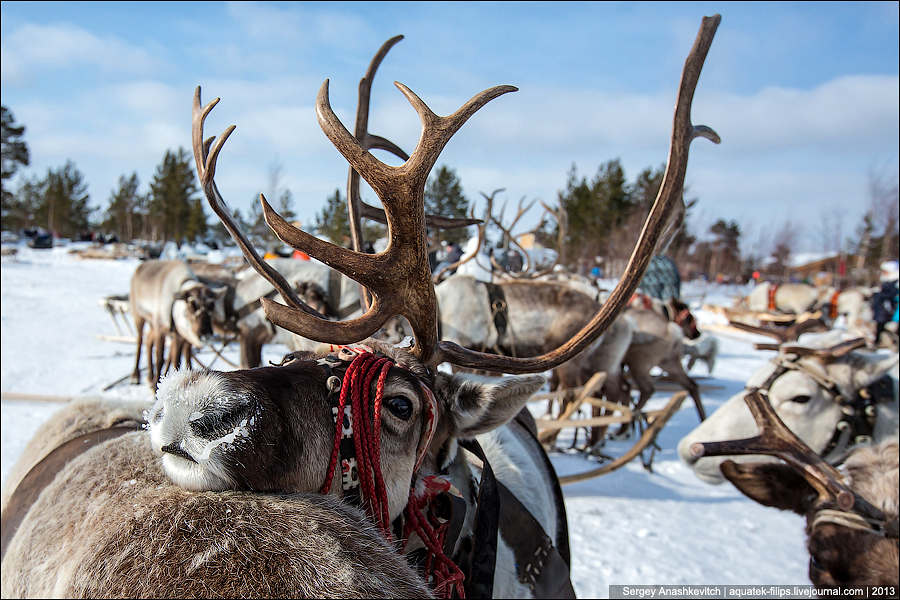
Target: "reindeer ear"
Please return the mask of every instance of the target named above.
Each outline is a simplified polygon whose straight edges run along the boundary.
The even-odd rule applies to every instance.
[[[865,387],[876,381],[896,367],[900,358],[896,353],[886,354],[876,354],[872,355],[860,353],[853,353],[851,356],[851,363],[854,388],[859,389]]]
[[[505,424],[523,408],[528,400],[545,382],[543,376],[533,376],[506,377],[495,383],[485,383],[463,378],[462,376],[454,376],[443,382],[446,387],[444,396],[449,400],[448,410],[453,437],[469,438],[492,430]]]
[[[792,468],[784,464],[756,462],[748,463],[737,463],[727,459],[720,466],[721,473],[744,495],[761,504],[784,510],[791,510],[805,516],[815,496],[815,490]]]

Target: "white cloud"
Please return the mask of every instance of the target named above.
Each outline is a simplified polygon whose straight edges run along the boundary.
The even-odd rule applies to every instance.
[[[100,37],[75,25],[61,24],[42,25],[26,24],[4,38],[0,46],[0,62],[2,66],[2,79],[4,83],[19,83],[29,77],[36,77],[41,71],[88,65],[102,69],[120,72],[145,72],[155,67],[158,62],[148,50],[131,44],[111,35]]]
[[[227,12],[236,23],[252,37],[266,40],[270,43],[290,42],[297,47],[318,46],[324,44],[342,47],[354,47],[369,40],[372,36],[371,30],[363,18],[349,13],[326,10],[311,10],[298,4],[276,5],[249,2],[228,2]]]

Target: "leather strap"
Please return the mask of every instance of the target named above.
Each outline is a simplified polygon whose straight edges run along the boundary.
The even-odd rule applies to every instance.
[[[563,558],[552,541],[531,513],[502,483],[498,482],[499,497],[502,509],[500,513],[500,534],[514,552],[519,581],[529,587],[535,598],[576,598],[569,574],[569,565]]]
[[[519,581],[528,586],[536,598],[576,598],[569,574],[567,526],[563,525],[565,549],[565,557],[546,533],[539,522],[505,485],[496,480],[480,445],[475,440],[460,440],[460,445],[477,456],[483,463],[482,477],[479,492],[475,523],[474,545],[470,563],[461,565],[466,575],[466,596],[470,598],[492,598],[496,557],[498,532],[513,550]],[[517,423],[523,429],[528,430],[527,426]],[[566,519],[563,507],[562,520]]]
[[[2,548],[0,548],[0,560],[4,557],[8,546],[28,512],[41,493],[54,479],[66,464],[84,452],[104,442],[128,433],[141,430],[130,426],[116,426],[81,435],[57,447],[31,468],[19,483],[11,496],[6,508],[2,515]]]
[[[480,482],[474,528],[473,550],[469,561],[458,564],[465,574],[465,590],[467,598],[493,598],[493,582],[496,563],[497,541],[500,513],[500,500],[497,481],[480,445],[474,440],[459,440],[460,446],[476,455],[483,463],[481,483]]]
[[[506,301],[504,292],[501,285],[492,283],[485,282],[489,298],[489,303],[494,323],[497,333],[497,346],[502,345],[508,326],[508,306]]]
[[[552,476],[553,486],[554,502],[557,508],[557,537],[555,546],[568,568],[571,564],[570,548],[566,510],[563,493],[554,467],[537,436],[537,429],[533,417],[526,406],[509,424],[528,432],[533,446],[539,453],[543,460],[545,467]]]

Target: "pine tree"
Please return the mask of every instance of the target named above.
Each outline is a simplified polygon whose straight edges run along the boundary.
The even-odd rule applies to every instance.
[[[41,189],[41,198],[34,215],[36,223],[61,236],[70,237],[90,230],[90,216],[94,209],[88,206],[89,197],[88,188],[83,176],[72,161],[67,161],[65,165],[58,169],[48,169],[45,179],[38,184]]]
[[[428,182],[425,191],[425,212],[445,217],[460,218],[465,217],[469,206],[468,201],[464,195],[460,180],[452,169],[442,165]],[[434,238],[438,242],[443,241],[461,244],[468,239],[469,234],[465,228],[442,230],[433,232]]]
[[[182,147],[176,152],[167,149],[162,162],[157,168],[150,186],[149,217],[151,221],[153,239],[182,241],[188,239],[194,239],[197,235],[205,233],[205,212],[201,224],[200,214],[203,210],[202,205],[196,197],[198,191],[191,163],[191,157]]]
[[[36,214],[43,201],[45,181],[36,177],[28,177],[21,180],[16,192],[8,208],[4,210],[3,223],[3,229],[14,230],[35,225],[37,221]]]
[[[566,212],[568,221],[566,246],[566,255],[572,259],[591,262],[594,256],[610,253],[610,238],[615,229],[623,224],[634,208],[635,204],[626,181],[625,174],[619,160],[615,159],[600,165],[594,178],[589,182],[583,176],[579,179],[575,165],[569,171],[565,190],[558,193],[560,207]]]
[[[12,178],[20,166],[29,166],[29,152],[26,144],[22,139],[25,130],[25,126],[15,124],[14,115],[4,106],[0,106],[0,201],[2,201],[2,215],[5,225],[7,210],[15,210],[14,204],[15,198],[5,187],[7,180]]]
[[[130,176],[120,176],[118,189],[111,192],[108,206],[103,224],[104,229],[115,232],[119,239],[123,241],[134,239],[135,235],[139,230],[137,221],[140,217],[139,210],[141,199],[138,193],[139,182],[137,173],[133,172]]]
[[[319,235],[324,235],[334,244],[346,247],[350,242],[350,230],[346,199],[342,197],[340,189],[335,189],[334,193],[326,199],[325,205],[315,219],[315,227]]]

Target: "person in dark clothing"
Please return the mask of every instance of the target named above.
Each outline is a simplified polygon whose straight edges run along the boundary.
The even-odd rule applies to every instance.
[[[680,299],[680,291],[681,281],[677,266],[670,258],[656,254],[652,258],[638,287],[641,292],[665,302],[671,298]]]
[[[871,297],[871,305],[873,312],[873,318],[876,322],[875,345],[877,346],[887,323],[898,320],[898,309],[900,309],[900,298],[898,298],[898,270],[896,261],[889,261],[881,265],[882,273],[881,278],[882,284],[881,289]]]
[[[452,242],[447,244],[445,261],[452,264],[459,261],[462,256],[462,252],[459,246]]]

